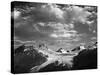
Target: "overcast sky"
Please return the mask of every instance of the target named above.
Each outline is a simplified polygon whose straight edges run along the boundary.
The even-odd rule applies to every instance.
[[[14,41],[19,42],[19,44],[23,42],[32,41],[32,40],[36,42],[37,41],[42,41],[44,42],[50,47],[57,49],[61,47],[67,48],[68,49],[72,49],[80,44],[88,45],[90,43],[97,41],[97,7],[95,6],[88,6],[64,5],[57,4],[39,3],[15,3],[14,10],[12,12],[12,17],[14,20]]]

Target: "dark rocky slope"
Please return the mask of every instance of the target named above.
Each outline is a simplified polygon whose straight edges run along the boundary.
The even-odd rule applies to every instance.
[[[78,56],[74,57],[74,61],[72,62],[74,62],[73,69],[77,70],[78,68],[78,70],[81,69],[93,69],[97,68],[97,48],[90,50],[85,50],[80,52]]]
[[[35,48],[34,50],[26,51],[22,53],[23,52],[17,53],[15,54],[14,59],[14,72],[17,73],[28,73],[32,67],[37,66],[35,65],[39,65],[46,61],[46,57],[44,57],[40,52],[39,54],[37,50],[36,52]]]

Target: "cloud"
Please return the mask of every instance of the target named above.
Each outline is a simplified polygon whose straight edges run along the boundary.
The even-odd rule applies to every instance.
[[[66,42],[64,43],[72,42],[76,42],[81,40],[83,38],[80,38],[84,35],[83,34],[79,34],[75,29],[74,31],[74,24],[67,24],[61,23],[57,22],[59,23],[55,22],[51,22],[46,25],[53,27],[52,28],[54,29],[52,33],[49,34],[50,37],[55,39],[57,41],[61,43],[62,43]]]
[[[35,6],[34,9],[30,9],[30,12],[28,9],[26,13],[25,11],[23,15],[25,17],[26,16],[30,16],[31,14],[31,18],[34,19],[35,22],[46,22],[53,21],[51,22],[57,21],[57,22],[62,20],[63,18],[63,10],[62,10],[57,6],[59,5],[53,4],[41,4],[43,5]]]
[[[41,33],[47,34],[52,33],[54,29],[50,26],[46,25],[48,24],[44,22],[38,22],[40,23],[33,24],[33,26],[36,30],[37,31]]]
[[[58,32],[50,34],[50,37],[57,38],[68,38],[75,37],[77,35],[76,32],[71,31],[73,32],[69,31],[65,33],[63,32]]]
[[[26,11],[22,11],[22,17],[25,21],[25,19],[30,20],[36,23],[41,22],[41,23],[44,22],[59,22],[69,24],[71,24],[72,26],[73,28],[72,22],[73,23],[76,22],[87,23],[85,22],[89,19],[87,17],[91,15],[91,12],[90,12],[86,10],[84,10],[86,9],[78,6],[73,6],[75,5],[67,7],[63,7],[61,10],[60,5],[54,4],[41,4],[43,5],[33,7],[34,9],[29,8],[28,7]],[[42,23],[41,25],[43,25]]]
[[[60,29],[66,30],[73,29],[74,28],[74,24],[69,24],[58,22],[49,22],[47,25],[56,29],[62,30]]]
[[[58,18],[61,18],[62,20],[63,16],[63,12],[64,14],[63,10],[62,10],[57,6],[59,5],[53,4],[46,4],[48,5],[43,5],[42,8],[42,10],[47,12],[49,14],[55,15],[57,19]]]
[[[83,39],[84,35],[83,35],[84,33],[88,35],[87,38],[94,33],[97,33],[96,32],[96,25],[97,25],[93,18],[96,16],[96,12],[94,12],[95,16],[93,16],[93,12],[90,12],[90,8],[87,9],[87,8],[79,6],[72,5],[66,6],[61,7],[59,3],[59,5],[55,4],[48,4],[46,3],[42,4],[34,3],[33,7],[27,7],[26,9],[18,8],[19,9],[14,12],[17,14],[13,16],[17,19],[14,19],[14,36],[18,38],[15,39],[20,40],[26,40],[24,41],[33,40],[51,40],[53,41],[49,43],[52,43],[54,40],[54,42],[59,42],[64,44],[60,46],[67,45],[68,45],[68,41],[70,48],[73,45],[77,44],[76,43],[87,39]],[[92,34],[89,33],[89,29],[93,32]],[[71,46],[70,47],[70,42],[72,44]],[[75,44],[72,43],[71,42],[75,42]],[[55,43],[56,46],[57,43]],[[90,16],[92,17],[89,17]]]
[[[13,13],[12,11],[12,16],[14,19],[18,19],[20,17],[21,13],[21,12],[16,9],[14,9]]]
[[[19,26],[15,25],[16,26],[18,26],[14,28],[14,36],[17,37],[19,38],[17,39],[24,40],[28,40],[37,39],[41,39],[49,36],[47,34],[43,34],[41,30],[43,29],[40,30],[40,27],[38,30],[39,30],[38,32],[36,28],[35,25],[31,24],[33,23],[28,22],[24,23],[25,24],[18,22]],[[21,22],[23,22],[22,20]],[[16,22],[16,24],[17,24],[17,23]],[[33,26],[34,26],[34,27],[33,28]],[[41,31],[41,32],[40,33],[40,31]]]
[[[22,15],[25,16],[31,15],[32,18],[36,20],[34,21],[36,21],[40,22],[38,21],[42,22],[40,21],[45,22],[51,21],[54,22],[54,21],[58,22],[61,21],[59,22],[69,23],[73,21],[85,22],[86,21],[88,16],[92,14],[86,10],[84,10],[84,8],[77,6],[75,6],[63,7],[61,10],[60,5],[54,4],[45,4],[41,5],[37,7],[37,6],[33,8],[35,9],[30,9],[30,12],[28,8],[27,10],[28,11],[23,13],[27,13]]]
[[[65,7],[64,6],[62,10],[59,5],[55,4],[45,4],[44,6],[43,4],[39,10],[40,14],[44,15],[45,13],[45,16],[47,16],[47,18],[50,18],[49,21],[51,18],[52,22],[54,20],[55,22],[55,19],[58,23],[58,21],[62,22],[67,23],[67,24],[75,21],[85,23],[87,21],[87,17],[91,15],[91,12],[89,12],[86,10],[84,10],[84,8],[77,6],[72,5],[74,6]],[[46,20],[46,17],[43,17],[45,18]]]
[[[49,36],[51,37],[57,38],[62,37],[66,37],[64,38],[68,37],[67,38],[71,37],[71,34],[68,33],[64,34],[56,34],[54,33]]]
[[[58,38],[58,35],[56,34],[51,34],[50,37]]]
[[[45,26],[45,23],[41,22],[37,23],[41,26]]]
[[[14,40],[15,45],[23,44],[24,42],[25,41],[18,40]]]
[[[87,21],[87,17],[91,15],[91,13],[85,10],[84,9],[84,8],[77,6],[70,6],[65,8],[64,7],[65,13],[65,19],[71,22],[78,22],[85,23]],[[68,20],[69,19],[71,20]]]
[[[87,44],[83,42],[81,43],[79,44],[81,45],[85,45]]]
[[[91,15],[89,16],[87,21],[86,22],[89,27],[89,31],[94,32],[92,33],[96,33],[97,29],[97,9],[94,7],[92,7],[87,10],[90,11],[91,11]]]
[[[84,23],[88,20],[87,17],[93,14],[90,13],[92,12],[89,12],[87,8],[85,8],[78,6],[73,5],[69,6],[65,7],[67,6],[65,6],[61,8],[60,5],[54,4],[40,4],[40,5],[32,7],[29,8],[29,7],[25,10],[21,12],[24,14],[22,14],[24,17],[24,19],[26,15],[27,16],[31,15],[31,18],[35,20],[36,23],[37,21],[40,22],[47,22],[51,21],[54,22],[54,21],[58,22],[62,22],[67,23],[67,24],[75,21]],[[17,12],[19,13],[18,10]]]
[[[58,22],[50,22],[46,23],[44,22],[40,22],[38,23],[34,25],[33,25],[35,29],[39,32],[44,33],[48,33],[52,34],[51,36],[55,36],[56,38],[57,34],[63,34],[65,35],[62,36],[68,36],[65,34],[64,33],[77,33],[77,31],[73,30],[74,26],[74,24],[68,24],[70,25]],[[53,34],[51,33],[57,33],[55,34]],[[70,34],[68,34],[68,35],[69,35]],[[60,36],[61,35],[59,35],[59,36]]]
[[[69,38],[76,35],[74,34],[77,34],[77,31],[73,29],[74,27],[74,25],[72,24],[67,24],[61,23],[57,22],[59,23],[53,22],[48,22],[50,23],[46,24],[54,29],[53,31],[54,32],[50,34],[50,37],[56,38],[60,38],[64,37],[65,38]]]
[[[90,32],[91,31],[92,33],[96,33],[97,31],[97,22],[93,20],[91,21],[87,21],[87,25],[90,27],[88,28]]]
[[[85,5],[84,10],[94,13],[95,12],[96,14],[97,10],[97,7],[95,6],[86,6]]]
[[[91,21],[86,21],[86,22],[90,27],[92,23],[93,25],[94,21],[93,20]]]
[[[97,37],[92,37],[91,40],[97,40]]]
[[[96,30],[93,30],[93,33],[96,33]]]

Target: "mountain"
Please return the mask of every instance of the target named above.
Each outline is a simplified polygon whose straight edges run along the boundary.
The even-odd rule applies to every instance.
[[[22,45],[20,46],[17,48],[16,48],[14,52],[16,54],[25,52],[24,51],[25,47],[26,46]]]
[[[92,50],[93,49],[97,48],[97,42],[96,42],[93,44],[88,46],[87,48]]]
[[[15,49],[14,64],[14,69],[15,73],[23,73],[36,72],[40,72],[55,71],[70,70],[86,69],[92,69],[97,68],[97,48],[92,48],[92,50],[87,48],[82,47],[84,46],[79,46],[75,48],[69,52],[65,53],[61,52],[59,52],[63,49],[59,49],[58,52],[54,51],[50,49],[45,45],[42,44],[41,46],[40,44],[38,48],[33,45],[25,44],[24,44],[19,47]],[[96,43],[91,46],[97,45]]]
[[[81,46],[78,46],[75,48],[70,51],[72,52],[79,52],[85,49],[86,49],[84,45],[79,45]]]
[[[90,50],[92,49],[88,50],[86,49],[82,51],[76,56],[75,56],[73,61],[74,63],[73,68],[71,68],[75,70],[88,69],[96,69],[97,67],[97,48],[93,48],[95,49]]]
[[[68,50],[66,50],[62,48],[59,49],[55,52],[66,53],[71,52]]]
[[[15,73],[28,73],[30,71],[31,68],[37,65],[39,65],[43,63],[47,60],[45,56],[44,57],[43,54],[38,52],[38,50],[34,49],[31,48],[30,45],[29,48],[28,47],[25,47],[25,45],[23,45],[18,48],[15,50],[15,56],[14,56],[14,71]],[[25,49],[27,49],[26,51]],[[25,51],[24,51],[25,50]]]

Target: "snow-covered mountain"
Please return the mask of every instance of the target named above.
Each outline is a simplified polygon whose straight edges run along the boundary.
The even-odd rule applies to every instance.
[[[63,49],[59,49],[57,52],[50,49],[46,46],[44,45],[40,45],[38,48],[33,45],[30,45],[24,44],[19,47],[15,49],[14,63],[15,73],[33,72],[37,72],[39,71],[43,72],[46,71],[50,71],[65,70],[76,69],[80,68],[80,66],[82,62],[79,62],[86,59],[87,58],[87,59],[84,64],[86,65],[84,66],[87,66],[87,64],[91,64],[92,67],[93,64],[93,66],[95,65],[96,67],[96,63],[93,62],[96,62],[96,53],[97,49],[95,47],[95,49],[91,51],[92,50],[88,50],[83,46],[79,46],[75,48],[69,52],[68,52]],[[87,67],[82,66],[81,68],[89,68],[90,66]],[[88,60],[92,62],[87,63],[85,63],[89,61]],[[93,61],[92,58],[95,58]],[[91,58],[88,59],[88,57],[89,57]],[[95,45],[94,43],[93,47]],[[94,55],[91,55],[92,54]],[[85,59],[84,58],[85,56]]]

